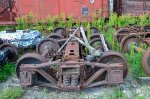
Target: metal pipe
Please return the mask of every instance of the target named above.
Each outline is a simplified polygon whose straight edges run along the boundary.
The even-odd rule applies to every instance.
[[[40,68],[45,68],[55,65],[60,65],[58,66],[63,65],[69,65],[67,66],[72,65],[81,65],[84,64],[82,65],[92,66],[104,68],[111,68],[109,69],[113,68],[117,68],[115,67],[119,68],[117,69],[121,68],[119,69],[123,68],[123,65],[120,63],[107,64],[94,62],[85,61],[83,62],[74,62],[70,63],[64,62],[66,63],[62,62],[55,61],[51,61],[49,62],[38,64],[22,64],[22,66],[20,68],[24,67],[24,65],[28,65],[27,67],[25,66],[25,68],[37,69]]]
[[[104,50],[107,51],[109,50],[105,41],[103,34],[100,34],[100,36]]]

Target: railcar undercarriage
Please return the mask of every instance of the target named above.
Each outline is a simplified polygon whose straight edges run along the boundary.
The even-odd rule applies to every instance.
[[[88,42],[87,34],[86,30],[82,27],[77,27],[79,28],[74,28],[68,29],[58,28],[53,31],[55,32],[51,34],[37,45],[36,52],[38,53],[28,53],[22,56],[18,61],[16,65],[16,72],[22,86],[43,86],[55,88],[63,90],[79,90],[85,88],[98,86],[103,85],[115,85],[123,83],[123,81],[127,74],[128,70],[128,65],[126,60],[122,54],[118,52],[110,50],[110,47],[107,42],[104,38],[102,34],[100,34],[98,29],[91,27],[91,34],[90,39]]]

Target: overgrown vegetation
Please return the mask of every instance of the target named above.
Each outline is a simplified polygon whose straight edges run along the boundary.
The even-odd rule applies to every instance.
[[[18,99],[23,95],[25,91],[20,87],[9,87],[5,89],[0,93],[0,99]]]
[[[140,25],[138,26],[150,25],[150,16],[148,15],[142,15],[138,17],[133,17],[129,15],[125,15],[119,16],[118,17],[116,13],[111,13],[109,21],[102,17],[96,18],[97,17],[93,17],[92,22],[87,22],[83,20],[81,23],[80,17],[78,20],[74,20],[72,16],[70,16],[66,22],[65,17],[65,15],[63,14],[61,15],[61,19],[57,16],[52,17],[50,16],[49,16],[45,19],[39,20],[37,16],[35,16],[31,13],[27,16],[25,16],[17,20],[18,26],[17,24],[16,29],[36,29],[40,31],[44,34],[42,35],[48,35],[54,28],[59,27],[71,27],[84,26],[88,31],[89,36],[90,34],[89,30],[91,26],[94,26],[100,29],[101,31],[101,33],[103,33],[105,37],[112,46],[113,49],[119,51],[120,51],[120,48],[118,43],[114,40],[114,36],[113,36],[116,31],[117,28],[119,28],[131,25]],[[141,76],[145,76],[143,71],[141,68],[141,64],[140,62],[142,54],[140,53],[133,52],[131,51],[130,53],[126,53],[125,55],[130,65],[130,71],[133,75],[135,77]],[[1,80],[5,79],[7,75],[9,74],[13,74],[14,73],[13,69],[11,69],[14,66],[8,64],[3,68],[6,68],[6,69],[2,69],[0,75],[0,80]],[[0,27],[0,30],[4,30],[13,27]],[[7,65],[10,69],[11,70],[7,69]],[[34,24],[31,23],[34,22]],[[5,72],[8,72],[8,74],[7,73]],[[5,76],[2,76],[3,75]]]
[[[1,70],[0,71],[0,81],[6,80],[8,76],[12,75],[13,73],[14,75],[15,69],[15,64],[9,63],[5,64],[7,65],[2,66]]]
[[[141,60],[143,53],[139,52],[140,53],[134,52],[136,51],[132,48],[130,52],[131,53],[125,53],[125,55],[130,65],[129,73],[130,72],[131,72],[133,77],[135,78],[140,77],[146,76],[144,72],[143,71],[142,67],[141,66]]]

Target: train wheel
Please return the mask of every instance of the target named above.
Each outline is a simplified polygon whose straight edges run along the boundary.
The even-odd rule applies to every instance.
[[[117,30],[115,34],[115,38],[117,42],[118,41],[120,43],[123,37],[124,37],[130,33],[130,30],[127,28],[122,28],[118,30]]]
[[[63,38],[65,37],[60,34],[53,34],[55,33],[48,35],[48,38],[57,39],[55,40],[63,39],[65,39]]]
[[[59,34],[66,38],[67,36],[67,34],[65,28],[60,27],[56,27],[58,28],[55,28],[53,32],[57,34]]]
[[[90,36],[90,40],[97,39],[95,38],[100,38],[100,34],[93,34]]]
[[[18,55],[18,50],[16,46],[12,44],[8,43],[3,43],[5,44],[0,45],[0,50],[9,50],[8,56],[8,60],[11,61],[15,61]]]
[[[45,39],[40,42],[37,46],[36,48],[36,52],[39,53],[39,54],[44,56],[49,59],[56,54],[60,47],[58,43],[56,43],[58,42],[52,39],[48,38],[49,39]]]
[[[97,59],[98,62],[107,64],[110,63],[108,64],[115,63],[122,63],[123,65],[123,77],[124,79],[127,75],[128,71],[128,65],[127,61],[121,53],[113,51],[106,51],[108,52],[104,52],[101,57]]]
[[[104,49],[100,38],[96,38],[92,40],[88,43],[91,45],[91,46],[102,51],[104,51]],[[105,41],[109,50],[111,49],[111,48],[110,44],[106,41]]]
[[[48,61],[46,58],[36,53],[28,53],[20,57],[18,61],[17,60],[16,68],[16,72],[18,79],[20,75],[20,68],[22,65],[23,64],[40,64]]]
[[[92,40],[96,38],[100,38],[99,32],[100,33],[99,29],[98,29],[95,27],[90,27],[90,34],[91,32],[90,36],[90,40]]]
[[[149,76],[150,76],[150,48],[149,46],[143,55],[142,57],[142,61],[141,64],[142,62],[142,67],[145,73]]]
[[[141,37],[136,34],[131,34],[126,36],[122,39],[122,40],[120,44],[120,48],[124,50],[125,52],[129,52],[130,50],[130,46],[131,44],[135,44],[136,46],[140,45],[138,44],[142,42],[142,41]]]
[[[99,34],[100,32],[98,28],[94,27],[90,27],[90,30],[91,34]]]

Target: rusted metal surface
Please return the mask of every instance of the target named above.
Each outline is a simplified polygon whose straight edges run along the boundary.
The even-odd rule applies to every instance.
[[[123,77],[125,78],[127,76],[128,70],[128,66],[127,61],[121,53],[113,51],[108,51],[104,53],[101,57],[97,59],[100,63],[108,63],[106,64],[111,63],[122,63],[123,65]]]
[[[150,32],[150,26],[129,26],[127,27],[118,29],[114,35],[115,40],[120,43],[122,39],[126,36],[130,34],[136,34],[140,36],[141,36],[144,41],[148,41],[146,40],[149,36]]]
[[[17,63],[16,68],[16,73],[18,78],[20,75],[20,68],[21,64],[38,64],[49,61],[44,57],[38,54],[33,53],[35,54],[31,53],[30,54],[28,53],[24,55],[20,57],[20,58]]]
[[[9,25],[13,26],[17,25],[16,21],[0,21],[0,26],[11,26]]]
[[[122,40],[120,44],[120,48],[124,50],[125,51],[126,51],[130,52],[131,46],[131,44],[133,44],[137,46],[138,46],[141,41],[142,43],[142,38],[136,34],[130,34],[126,36],[122,39]]]
[[[15,3],[15,1],[13,0],[1,0],[0,3],[0,22],[1,20],[0,24],[4,25],[8,24],[12,24],[11,25],[16,23],[12,21],[15,21],[16,14],[13,9],[14,9]]]
[[[150,35],[150,26],[138,27],[137,25],[136,27],[132,26],[134,27],[123,29],[121,29],[116,32],[117,35],[114,37],[118,37],[116,38],[120,43],[120,47],[123,51],[128,52],[130,52],[131,49],[133,49],[137,52],[142,52],[143,54],[141,61],[141,64],[144,71],[149,77],[150,75],[150,66],[149,62],[150,58],[150,48],[148,47],[145,51],[145,49],[141,47],[141,43],[144,43],[148,45],[149,46],[150,44],[149,33]],[[126,33],[121,33],[120,30],[122,31],[123,30],[129,30],[124,32]],[[122,39],[119,39],[120,38]]]
[[[116,8],[114,8],[116,12],[118,12],[119,15],[124,14],[129,14],[135,16],[137,16],[145,14],[150,14],[150,1],[148,0],[115,0],[115,6],[114,7]]]
[[[59,34],[66,38],[67,36],[67,34],[65,28],[60,27],[56,27],[58,28],[55,28],[53,32],[57,34]]]
[[[150,76],[150,47],[148,47],[146,51],[144,53],[142,57],[142,61],[141,59],[142,63],[142,67],[146,74]]]
[[[36,52],[40,54],[41,55],[42,55],[47,58],[49,59],[54,56],[60,47],[58,43],[56,43],[58,42],[52,39],[48,38],[43,40],[37,45],[36,50]]]
[[[98,56],[97,57],[97,58],[90,53],[85,53],[85,46],[81,40],[77,40],[76,36],[82,39],[86,39],[86,38],[82,32],[83,28],[80,31],[78,27],[73,29],[66,29],[66,33],[70,36],[65,39],[64,38],[65,42],[60,48],[61,49],[56,49],[56,44],[52,43],[54,42],[50,40],[49,41],[45,40],[40,44],[36,47],[40,51],[36,51],[40,54],[35,53],[23,55],[18,61],[16,65],[16,72],[22,86],[35,86],[33,85],[43,86],[60,89],[63,90],[78,90],[89,87],[93,87],[107,84],[108,85],[114,85],[119,84],[123,82],[123,80],[127,74],[127,67],[128,69],[127,63],[123,56],[120,53],[111,51],[102,53],[102,55]],[[52,53],[55,55],[53,55],[49,58],[47,58],[45,53],[48,52],[48,53],[52,51],[44,49],[47,45],[50,49],[59,50]],[[87,56],[94,57],[93,60],[86,59]],[[91,33],[96,33],[94,32],[98,30],[93,29]],[[55,41],[60,42],[60,39],[54,39]],[[58,34],[62,34],[62,32],[57,32]],[[88,49],[93,48],[88,46],[88,47],[90,48]],[[97,46],[101,46],[103,45],[99,45]],[[74,34],[74,36],[71,35]],[[108,59],[107,61],[105,60]]]

